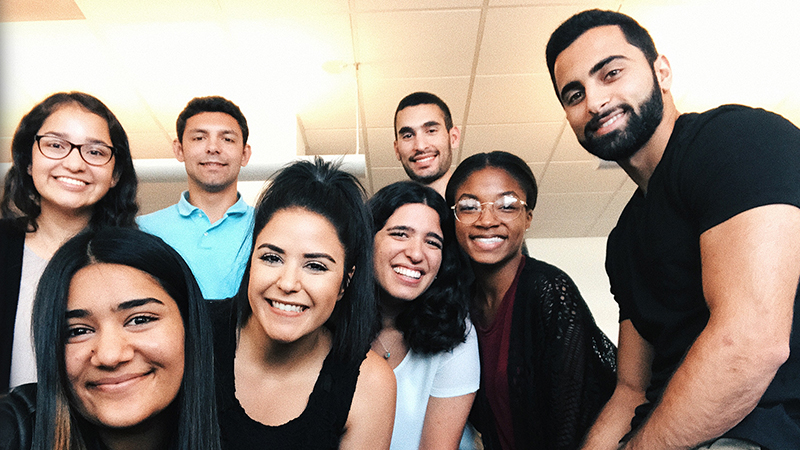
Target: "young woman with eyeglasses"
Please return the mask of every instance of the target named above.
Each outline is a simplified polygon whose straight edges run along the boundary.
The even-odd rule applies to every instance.
[[[447,186],[446,199],[456,215],[456,239],[472,261],[475,278],[472,294],[471,317],[477,328],[481,360],[481,386],[470,418],[481,433],[486,449],[519,449],[540,448],[552,450],[575,449],[580,445],[584,434],[615,387],[616,349],[596,325],[588,308],[571,279],[562,270],[522,254],[524,235],[530,225],[537,194],[536,182],[528,164],[508,152],[497,152],[475,154],[463,161],[454,172]]]
[[[85,93],[71,92],[51,95],[32,109],[21,121],[12,140],[12,166],[6,176],[0,208],[0,264],[3,268],[0,281],[0,393],[11,387],[36,380],[36,370],[30,334],[30,326],[33,298],[38,281],[47,262],[63,243],[82,230],[107,225],[135,227],[137,181],[129,149],[127,135],[113,113],[98,99]]]

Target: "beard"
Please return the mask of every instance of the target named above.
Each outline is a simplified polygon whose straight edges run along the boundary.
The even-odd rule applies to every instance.
[[[628,116],[628,123],[625,128],[616,130],[601,136],[594,134],[601,124],[601,122],[607,115],[617,113],[616,109],[603,115],[595,115],[586,125],[584,129],[584,139],[579,142],[588,151],[599,158],[608,161],[619,161],[629,158],[648,142],[663,119],[663,101],[659,86],[654,74],[654,85],[649,97],[639,105],[639,114],[628,104],[623,104],[618,107]]]

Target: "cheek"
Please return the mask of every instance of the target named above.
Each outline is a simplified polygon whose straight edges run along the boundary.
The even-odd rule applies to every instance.
[[[431,250],[428,255],[429,266],[430,265],[429,269],[432,274],[436,275],[440,269],[442,261],[442,255],[441,251],[437,250]]]
[[[82,345],[78,344],[70,344],[65,346],[65,368],[68,379],[72,381],[80,377],[81,374],[84,369],[89,363],[88,359],[90,356],[88,350],[84,349]]]

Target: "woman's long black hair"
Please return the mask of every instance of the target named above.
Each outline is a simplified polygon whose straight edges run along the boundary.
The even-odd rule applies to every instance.
[[[81,430],[87,426],[72,403],[65,363],[65,348],[67,337],[66,313],[70,283],[79,270],[90,265],[103,263],[125,265],[142,271],[153,277],[176,302],[182,317],[185,333],[184,375],[180,390],[172,405],[177,413],[177,429],[173,437],[173,449],[184,450],[204,449],[219,450],[219,434],[216,415],[213,369],[213,344],[202,295],[189,268],[179,254],[159,238],[132,228],[106,227],[81,233],[68,241],[56,252],[44,271],[36,293],[33,311],[33,330],[38,380],[33,450],[72,450],[86,447],[85,437]]]
[[[388,220],[397,209],[406,204],[424,204],[436,211],[443,234],[442,262],[435,279],[426,291],[417,298],[407,303],[405,307],[395,319],[395,325],[402,334],[408,347],[416,352],[430,354],[446,351],[465,341],[466,327],[469,305],[468,289],[472,279],[469,265],[464,255],[459,249],[455,236],[453,215],[443,199],[435,190],[412,181],[401,181],[387,186],[376,193],[367,203],[372,214],[373,224],[373,236],[382,229]],[[380,286],[376,286],[380,296],[388,295]]]
[[[0,201],[0,215],[5,218],[16,218],[16,222],[23,231],[36,231],[37,225],[36,220],[41,213],[40,196],[28,171],[32,158],[36,134],[48,117],[63,106],[76,105],[104,119],[108,127],[114,154],[113,162],[114,166],[113,175],[119,180],[94,206],[89,225],[94,228],[107,225],[135,227],[135,218],[138,211],[138,204],[136,199],[138,182],[134,169],[127,134],[114,114],[97,98],[81,92],[62,92],[51,95],[37,105],[20,121],[12,141],[12,155],[13,163],[5,178],[3,195]]]
[[[290,164],[275,175],[270,185],[258,199],[255,209],[253,236],[253,246],[255,246],[257,237],[276,212],[286,209],[298,208],[319,214],[327,219],[335,229],[345,252],[344,274],[342,279],[345,289],[326,325],[332,332],[333,338],[332,353],[339,359],[361,361],[369,347],[377,309],[373,286],[372,236],[369,232],[369,214],[364,203],[365,191],[355,177],[339,169],[339,164],[316,157],[313,162],[301,161]],[[252,314],[247,293],[250,273],[249,261],[237,298],[238,327],[244,326]],[[354,268],[353,276],[348,278],[348,274]]]

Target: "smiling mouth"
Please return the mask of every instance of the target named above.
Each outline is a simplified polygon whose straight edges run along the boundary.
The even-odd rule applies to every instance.
[[[410,269],[402,267],[394,267],[393,269],[395,273],[407,277],[415,279],[420,279],[423,274],[419,271]]]
[[[76,179],[68,177],[60,176],[56,177],[55,178],[59,181],[70,185],[77,186],[84,186],[88,184],[88,183],[81,180]]]
[[[429,153],[431,154],[425,154],[417,156],[415,156],[412,160],[412,162],[417,163],[426,163],[431,161],[438,155],[434,153]]]
[[[607,113],[593,117],[587,124],[586,127],[585,134],[595,134],[602,135],[611,131],[613,125],[627,114],[628,108],[623,105]]]
[[[306,306],[296,305],[279,302],[275,300],[268,300],[271,306],[282,311],[289,312],[298,313],[302,313],[309,308]]]
[[[102,391],[107,390],[112,390],[122,389],[136,382],[153,373],[152,369],[146,372],[138,374],[127,374],[114,377],[109,377],[86,383],[89,388],[98,389]]]

